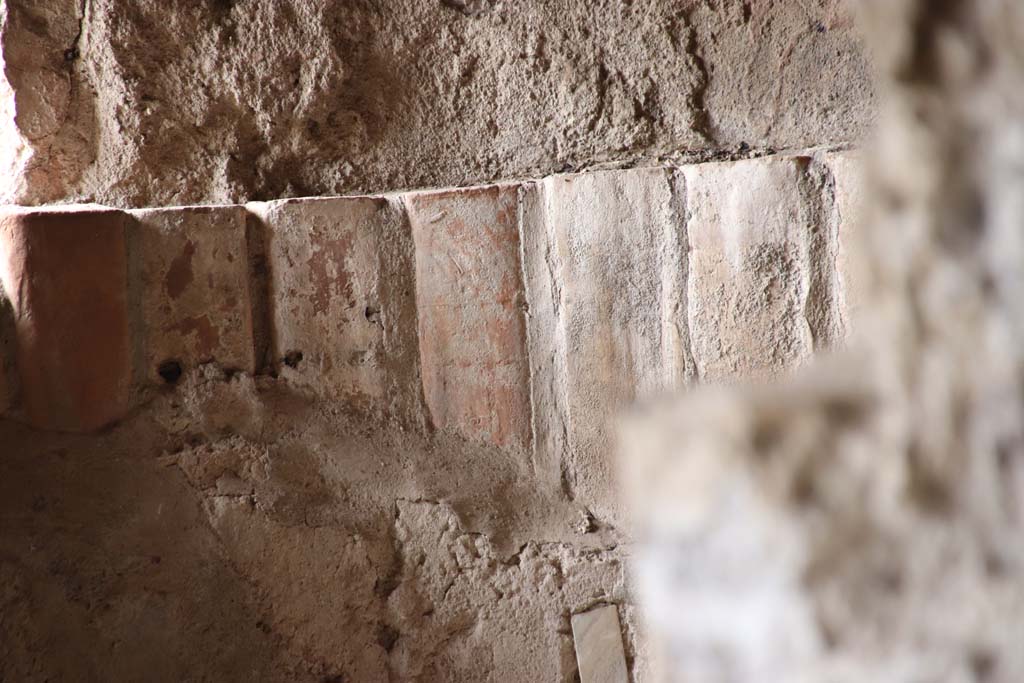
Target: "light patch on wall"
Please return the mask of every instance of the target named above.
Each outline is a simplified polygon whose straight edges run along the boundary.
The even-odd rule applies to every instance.
[[[21,133],[16,123],[17,110],[14,90],[7,77],[8,65],[2,53],[0,53],[0,203],[15,203],[19,186],[23,182],[24,172],[32,153],[31,147]],[[0,7],[0,26],[7,27],[7,7],[4,2]]]

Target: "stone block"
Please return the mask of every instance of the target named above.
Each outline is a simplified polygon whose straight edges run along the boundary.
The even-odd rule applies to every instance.
[[[810,287],[810,232],[821,216],[807,199],[805,178],[806,160],[795,158],[774,158],[685,166],[687,226],[689,253],[688,307],[694,355],[700,379],[712,381],[764,375],[793,365],[813,352],[813,338],[804,313]]]
[[[554,386],[563,396],[555,403],[563,408],[567,456],[563,461],[563,487],[602,517],[614,517],[613,426],[618,413],[636,399],[681,386],[687,381],[690,366],[685,311],[685,258],[676,184],[679,179],[668,169],[638,169],[553,177],[543,181],[543,225],[528,227],[545,235],[544,243],[529,242],[528,273],[538,298],[530,303],[537,313],[536,325],[558,330],[554,335],[538,336],[530,355],[562,357],[548,368],[536,367],[534,387]],[[544,303],[545,290],[554,301]]]
[[[850,319],[861,307],[868,280],[863,244],[864,234],[859,228],[865,217],[865,166],[863,153],[848,151],[826,155],[824,162],[833,176],[833,216],[837,225],[838,247],[835,267],[840,285],[840,294],[846,320]]]
[[[246,236],[246,210],[241,206],[224,207],[194,207],[133,211],[134,221],[129,234],[140,311],[139,318],[142,371],[148,381],[158,383],[166,380],[160,376],[160,367],[169,362],[177,363],[184,369],[212,361],[223,368],[253,372],[252,308],[250,304]]]
[[[433,424],[440,429],[449,429],[468,438],[502,447],[527,447],[531,438],[531,407],[518,216],[518,186],[508,185],[412,194],[405,196],[416,249],[416,292],[424,398]]]
[[[622,641],[621,629],[616,605],[605,605],[572,616],[571,623],[575,648],[581,683],[627,683],[629,679]]]
[[[569,494],[568,427],[567,395],[565,390],[566,364],[565,339],[560,318],[560,289],[552,247],[554,241],[547,218],[547,194],[542,181],[525,183],[521,187],[521,231],[524,289],[528,303],[527,330],[531,378],[530,387],[533,410],[533,439],[532,468],[539,485],[546,490],[564,489]]]
[[[0,218],[0,281],[10,298],[13,313],[21,405],[28,421],[37,428],[72,432],[96,430],[121,418],[128,411],[132,377],[132,365],[127,294],[126,217],[122,212],[85,206],[76,210],[7,209]]]
[[[263,223],[263,246],[267,259],[270,350],[276,368],[283,378],[328,397],[340,399],[346,407],[362,411],[385,411],[414,418],[418,397],[412,241],[400,202],[378,197],[349,197],[282,201],[249,206]]]

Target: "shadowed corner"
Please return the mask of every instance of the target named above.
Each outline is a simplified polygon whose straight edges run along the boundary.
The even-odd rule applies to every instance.
[[[14,366],[16,335],[14,310],[13,305],[4,288],[2,273],[6,259],[6,251],[7,247],[4,234],[0,231],[0,416],[4,416],[11,412],[16,406],[18,390],[17,383],[17,374]]]

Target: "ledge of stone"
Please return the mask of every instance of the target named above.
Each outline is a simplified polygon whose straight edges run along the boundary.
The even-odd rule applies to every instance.
[[[619,409],[636,399],[690,384],[783,371],[846,335],[848,225],[857,196],[851,155],[824,153],[681,166],[598,171],[477,187],[418,191],[380,196],[292,199],[240,206],[186,207],[124,211],[89,205],[0,209],[0,315],[0,405],[8,415],[45,430],[90,431],[109,425],[189,369],[208,362],[238,373],[268,373],[348,410],[394,419],[418,429],[436,429],[521,454],[527,464],[605,517],[613,517],[609,422]]]

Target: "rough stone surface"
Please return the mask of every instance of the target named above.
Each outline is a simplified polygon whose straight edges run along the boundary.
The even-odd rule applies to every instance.
[[[613,471],[614,418],[627,404],[700,381],[693,339],[714,334],[736,341],[716,358],[726,380],[764,364],[763,340],[790,334],[797,319],[817,342],[829,337],[841,278],[835,265],[843,182],[831,155],[773,157],[728,164],[607,170],[518,183],[370,197],[317,198],[235,206],[133,211],[117,264],[82,222],[120,212],[20,211],[47,229],[20,233],[41,240],[57,227],[75,238],[43,255],[114,281],[127,310],[128,378],[145,379],[130,415],[89,438],[28,430],[18,402],[0,426],[0,603],[0,678],[285,680],[573,680],[580,674],[570,618],[604,604],[620,615],[626,672],[636,681],[650,680],[649,658],[624,565],[632,553]],[[759,293],[739,269],[701,269],[694,238],[719,253],[732,237],[742,246],[782,243],[800,256],[797,305],[734,316],[727,286]],[[47,287],[46,307],[81,306],[83,287]],[[770,543],[752,562],[771,568],[789,557]],[[174,332],[197,317],[209,320],[214,337]],[[20,367],[14,382],[37,380]],[[30,366],[59,374],[59,363]]]
[[[165,382],[158,371],[164,363],[175,362],[185,369],[211,362],[230,369],[254,372],[254,347],[246,233],[246,211],[241,207],[147,210],[133,212],[134,222],[129,228],[129,240],[137,281],[132,283],[141,308],[136,343],[141,346],[141,362],[146,379],[154,383]]]
[[[2,201],[24,203],[85,199],[126,207],[275,199],[287,197],[460,185],[616,163],[847,143],[861,138],[873,117],[874,106],[866,61],[848,0],[809,2],[559,0],[555,2],[512,2],[492,0],[399,0],[385,3],[308,0],[215,0],[169,5],[163,0],[8,0],[0,17],[5,127]]]
[[[528,447],[531,439],[531,413],[523,284],[520,257],[518,186],[507,185],[452,192],[411,194],[406,197],[416,249],[416,280],[420,351],[425,400],[435,426],[501,446]]]
[[[16,214],[0,224],[1,243],[0,418],[0,680],[435,681],[587,681],[573,638],[573,614],[618,614],[625,670],[634,682],[652,679],[627,565],[634,551],[614,489],[612,418],[631,401],[693,383],[788,367],[846,335],[847,227],[857,197],[847,157],[802,150],[844,148],[864,137],[876,108],[850,0],[721,1],[295,0],[7,0],[0,3],[0,203],[95,202],[126,208],[211,203],[237,206],[139,211],[126,225],[120,213]],[[769,515],[753,552],[684,565],[691,572],[711,567],[710,590],[740,556],[757,580],[727,583],[747,620],[715,622],[775,634],[755,664],[815,649],[817,608],[828,633],[849,634],[833,580],[778,621],[758,598],[792,594],[803,558]],[[852,579],[885,629],[888,595],[872,601],[872,585],[893,586],[889,547],[868,543]],[[685,415],[673,445],[715,423],[712,403]],[[946,550],[989,542],[974,526],[953,535],[941,520],[928,530],[951,534]],[[322,196],[461,186],[526,177],[542,180],[385,196]],[[873,465],[838,470],[828,485],[850,491]],[[985,552],[968,558],[1013,574],[1014,553]],[[753,494],[726,501],[736,516],[771,508]],[[732,265],[732,246],[745,256],[766,251],[762,272]],[[964,627],[987,639],[982,610],[1004,596],[993,591]],[[681,610],[697,624],[707,615],[698,590]],[[774,432],[753,419],[750,440],[768,449]],[[976,672],[986,670],[989,640],[970,653]],[[693,162],[767,156],[732,166],[704,167]],[[834,535],[855,554],[864,550],[853,531]],[[709,441],[720,466],[736,443]],[[683,504],[720,490],[710,477]],[[1012,278],[1014,251],[1004,251],[1001,278]],[[104,427],[88,436],[49,431]],[[992,636],[1021,641],[1009,626]],[[1015,210],[1009,199],[988,215]]]
[[[284,377],[322,393],[343,399],[349,406],[361,410],[385,410],[410,416],[411,406],[418,406],[416,343],[411,234],[400,204],[383,198],[356,198],[283,201],[252,207],[263,223],[262,238],[267,261],[272,363]]]
[[[0,218],[0,280],[9,296],[13,320],[22,405],[28,420],[39,428],[76,431],[96,429],[120,418],[127,412],[132,378],[125,236],[126,216],[118,211],[87,209],[63,212],[44,212],[8,209]]]
[[[775,161],[751,161],[686,167],[687,221],[690,268],[688,299],[694,358],[700,378],[709,381],[741,377],[784,368],[810,356],[815,342],[806,314],[811,276],[810,234],[815,218],[800,185],[806,164],[797,158]]]
[[[0,199],[4,203],[40,203],[70,195],[69,187],[95,156],[95,93],[87,86],[85,74],[75,69],[82,42],[81,3],[76,0],[16,1],[0,6],[0,52],[3,66],[0,81],[0,131],[0,165],[4,178]]]
[[[0,569],[4,619],[0,621],[0,674],[6,680],[78,679],[175,681],[202,676],[231,681],[262,679],[317,683],[324,680],[572,680],[576,670],[569,617],[596,604],[626,602],[625,549],[607,532],[582,534],[570,525],[575,510],[562,499],[539,492],[521,466],[494,448],[443,436],[427,438],[336,413],[329,404],[297,395],[280,379],[225,374],[211,365],[186,372],[176,387],[104,434],[87,437],[38,433],[11,421],[0,421]],[[635,611],[622,605],[627,652],[634,656]]]
[[[14,679],[79,674],[130,680],[157,660],[170,681],[200,673],[224,680],[250,680],[256,671],[275,680],[573,679],[579,672],[570,616],[609,603],[621,614],[627,671],[638,681],[650,671],[622,564],[630,554],[612,468],[613,418],[629,403],[698,381],[692,296],[721,319],[731,309],[709,277],[735,286],[736,271],[696,271],[687,231],[720,197],[690,192],[705,171],[727,198],[736,187],[803,203],[788,213],[774,203],[759,223],[749,207],[713,224],[715,231],[738,227],[750,242],[840,225],[827,166],[817,159],[780,157],[729,166],[631,169],[556,176],[541,181],[377,197],[290,200],[245,206],[132,211],[126,257],[107,273],[125,276],[135,378],[172,385],[135,392],[136,410],[118,425],[88,439],[33,432],[13,421],[0,421],[0,478],[13,492],[0,491],[0,557],[20,558],[0,569],[9,580],[1,673]],[[719,332],[741,341],[722,356],[735,373],[757,366],[761,347],[746,340],[776,333],[777,315],[729,319]],[[217,322],[217,344],[173,331],[197,315]],[[817,256],[807,236],[801,273],[811,300]],[[66,481],[81,477],[92,483],[68,498]],[[70,211],[39,214],[71,229]],[[65,632],[47,625],[58,614],[73,614]],[[110,570],[110,553],[140,558]],[[54,539],[40,555],[31,550],[35,538]],[[172,356],[179,365],[167,376],[160,365]],[[204,584],[198,593],[181,594],[190,580]],[[109,482],[101,497],[93,478]]]

